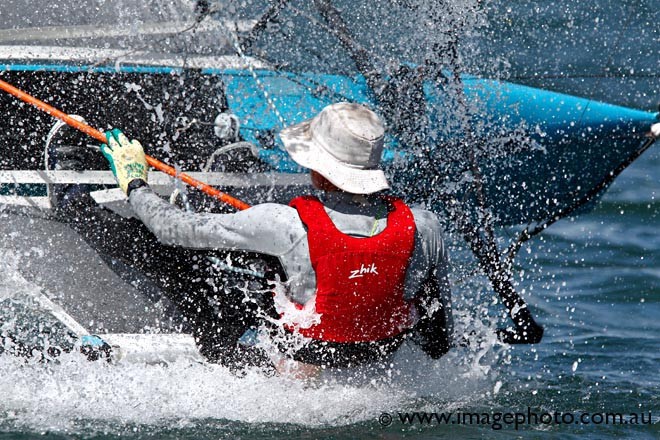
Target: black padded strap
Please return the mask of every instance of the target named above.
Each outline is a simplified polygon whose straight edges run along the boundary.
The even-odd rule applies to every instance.
[[[134,190],[143,187],[148,186],[147,182],[145,180],[141,179],[134,179],[129,182],[129,183],[127,187],[127,196],[130,196],[130,193]]]

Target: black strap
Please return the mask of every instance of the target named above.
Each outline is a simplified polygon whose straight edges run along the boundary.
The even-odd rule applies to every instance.
[[[134,179],[130,181],[127,187],[127,196],[130,196],[131,192],[134,190],[139,188],[148,186],[147,182],[145,180],[141,179],[137,178],[139,179]]]

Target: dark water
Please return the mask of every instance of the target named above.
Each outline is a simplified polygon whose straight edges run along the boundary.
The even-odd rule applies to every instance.
[[[520,251],[517,262],[520,286],[547,332],[543,342],[535,347],[502,347],[487,338],[478,346],[459,348],[439,362],[430,362],[414,350],[405,349],[381,379],[350,383],[334,378],[312,387],[282,378],[265,378],[256,374],[240,379],[220,368],[182,363],[165,366],[110,366],[66,358],[59,366],[28,365],[0,358],[0,438],[17,439],[43,437],[263,439],[270,438],[379,438],[533,438],[625,438],[660,439],[660,199],[660,151],[656,146],[622,174],[593,212],[559,222]],[[511,64],[505,71],[523,82],[651,110],[660,99],[658,79],[650,75],[658,70],[658,30],[660,1],[530,2],[508,2],[492,9],[490,38],[485,47],[489,57],[505,57]],[[501,309],[491,305],[493,296],[479,279],[461,283],[455,275],[458,330],[482,332],[494,319],[474,320],[484,309],[492,319]],[[591,424],[543,424],[499,427],[493,419],[506,412],[527,414],[528,409],[540,417],[542,413],[569,413],[576,418],[586,412],[594,418]],[[405,411],[479,413],[481,424],[440,423],[405,425],[396,413]],[[626,422],[634,412],[653,424],[606,426],[594,413],[624,413]],[[5,256],[2,287],[16,290],[33,288],[14,277],[10,256]],[[645,75],[607,76],[606,67],[610,72],[637,71]],[[378,422],[384,412],[395,418],[389,427]],[[460,265],[462,253],[457,249],[454,261]],[[575,78],[553,78],[563,72]],[[535,72],[547,73],[543,78],[534,77]]]

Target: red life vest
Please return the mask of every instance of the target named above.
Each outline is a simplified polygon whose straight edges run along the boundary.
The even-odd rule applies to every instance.
[[[304,196],[291,200],[290,205],[295,208],[307,229],[310,257],[316,278],[316,312],[321,314],[320,323],[297,331],[302,335],[318,340],[344,343],[375,341],[395,336],[410,327],[411,305],[403,297],[406,273],[414,247],[415,223],[411,210],[402,200],[391,197],[384,198],[390,206],[386,228],[377,235],[367,238],[352,237],[339,231],[326,212],[321,202],[316,197]]]

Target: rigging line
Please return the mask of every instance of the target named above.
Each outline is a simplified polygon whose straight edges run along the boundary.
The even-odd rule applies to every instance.
[[[313,24],[322,28],[333,35],[337,35],[338,31],[334,29],[325,23],[322,22],[312,15],[293,6],[289,6],[289,10],[290,10],[295,14],[299,16],[310,20]],[[358,42],[352,39],[351,44],[358,50],[366,54],[371,58],[376,60],[386,65],[392,61],[376,52],[370,51]]]
[[[198,15],[196,20],[200,21],[204,19],[208,14],[210,9],[211,9],[210,4],[208,0],[197,0],[195,4],[194,12]]]
[[[288,9],[300,17],[307,19],[316,26],[326,31],[337,38],[343,43],[353,47],[346,49],[355,64],[355,53],[359,52],[367,58],[377,62],[384,66],[383,70],[387,71],[387,66],[398,60],[388,58],[377,52],[368,49],[353,38],[350,42],[345,40],[341,32],[316,18],[311,14],[307,12],[290,5]],[[358,70],[365,78],[369,82],[375,74],[377,76],[376,80],[380,82],[380,86],[370,84],[370,88],[376,92],[384,86],[384,80],[373,64],[371,64],[369,75],[365,75],[365,71],[360,69],[360,66],[356,66]],[[427,75],[431,72],[425,68],[421,71],[423,75]],[[442,77],[442,72],[437,73]]]
[[[608,59],[605,66],[605,75],[609,72],[612,64],[614,60],[614,54],[618,53],[619,47],[624,34],[628,32],[635,8],[628,6],[629,10],[624,23],[621,28],[614,45],[614,50],[609,51]],[[596,89],[600,88],[602,81],[603,77],[599,77],[596,85]],[[622,28],[625,28],[625,31],[621,31]],[[625,4],[625,1],[620,4]]]
[[[370,53],[362,45],[356,44],[355,38],[338,10],[333,5],[331,0],[313,0],[313,3],[321,16],[329,26],[330,33],[335,37],[349,54],[357,68],[365,77],[370,88],[377,93],[378,89],[383,86],[383,76],[370,59]]]
[[[249,32],[247,36],[242,41],[243,50],[246,50],[251,47],[254,42],[258,37],[259,33],[266,29],[268,23],[274,20],[278,17],[281,10],[285,8],[289,0],[273,0],[270,7],[263,13],[261,17]]]
[[[514,328],[497,329],[498,340],[511,344],[530,343],[538,343],[542,339],[544,331],[535,321],[524,299],[516,292],[512,279],[506,272],[499,258],[489,258],[489,249],[480,233],[469,221],[464,215],[459,204],[455,210],[447,210],[450,218],[469,246],[502,302],[514,324]]]
[[[295,77],[287,78],[292,82],[308,89],[311,93],[315,95],[320,96],[324,95],[329,96],[331,95],[344,101],[352,101],[349,97],[342,93],[332,89],[323,83],[318,81],[314,78],[306,76],[304,76],[305,81],[309,82],[311,84],[305,84],[305,82]],[[316,92],[309,85],[316,86]]]
[[[465,144],[469,161],[473,177],[473,184],[481,215],[484,222],[483,227],[485,238],[485,243],[493,258],[501,259],[501,254],[497,246],[493,226],[493,222],[491,212],[487,205],[484,193],[482,172],[474,151],[471,147],[477,143],[469,124],[473,116],[473,112],[468,105],[465,95],[463,82],[461,76],[461,70],[460,59],[458,51],[459,38],[456,29],[452,29],[450,42],[451,65],[453,73],[451,78],[455,89],[455,98],[458,105],[463,111],[467,118],[460,118],[461,127],[467,138]]]
[[[269,93],[266,89],[263,83],[256,73],[254,68],[250,63],[246,63],[249,71],[257,86],[263,94],[268,105],[274,113],[281,128],[285,128],[287,124],[278,109]],[[236,29],[228,30],[228,34],[235,50],[240,59],[246,61],[246,56],[243,51],[238,38],[237,29],[238,24],[236,22]]]
[[[541,340],[544,332],[543,328],[536,323],[525,301],[516,291],[507,267],[502,260],[502,253],[498,248],[494,233],[491,212],[488,208],[484,194],[481,170],[473,150],[468,147],[476,144],[473,133],[470,129],[468,119],[461,118],[462,128],[467,138],[466,142],[468,158],[471,165],[474,179],[473,188],[476,192],[478,207],[477,215],[481,213],[483,237],[478,227],[468,222],[462,224],[466,219],[461,217],[462,205],[457,206],[455,210],[450,210],[448,214],[456,216],[458,228],[474,253],[489,279],[493,288],[500,298],[514,324],[514,329],[497,329],[498,339],[510,343],[536,343]],[[460,74],[461,65],[458,49],[459,37],[457,28],[452,28],[448,48],[451,57],[450,64],[452,68],[451,83],[455,89],[455,98],[458,105],[471,120],[472,112],[466,101],[463,83]]]
[[[606,74],[610,71],[614,58],[614,54],[618,53],[618,49],[624,32],[620,32],[618,35],[614,45],[614,50],[609,51],[609,55],[604,69]],[[629,8],[629,12],[626,17],[626,21],[622,27],[627,29],[632,18],[632,13],[634,10],[633,8]],[[587,112],[589,108],[590,104],[592,100],[589,101],[582,111],[579,120],[581,126],[583,117]],[[604,77],[598,77],[595,88],[596,90],[600,89],[602,82]]]

